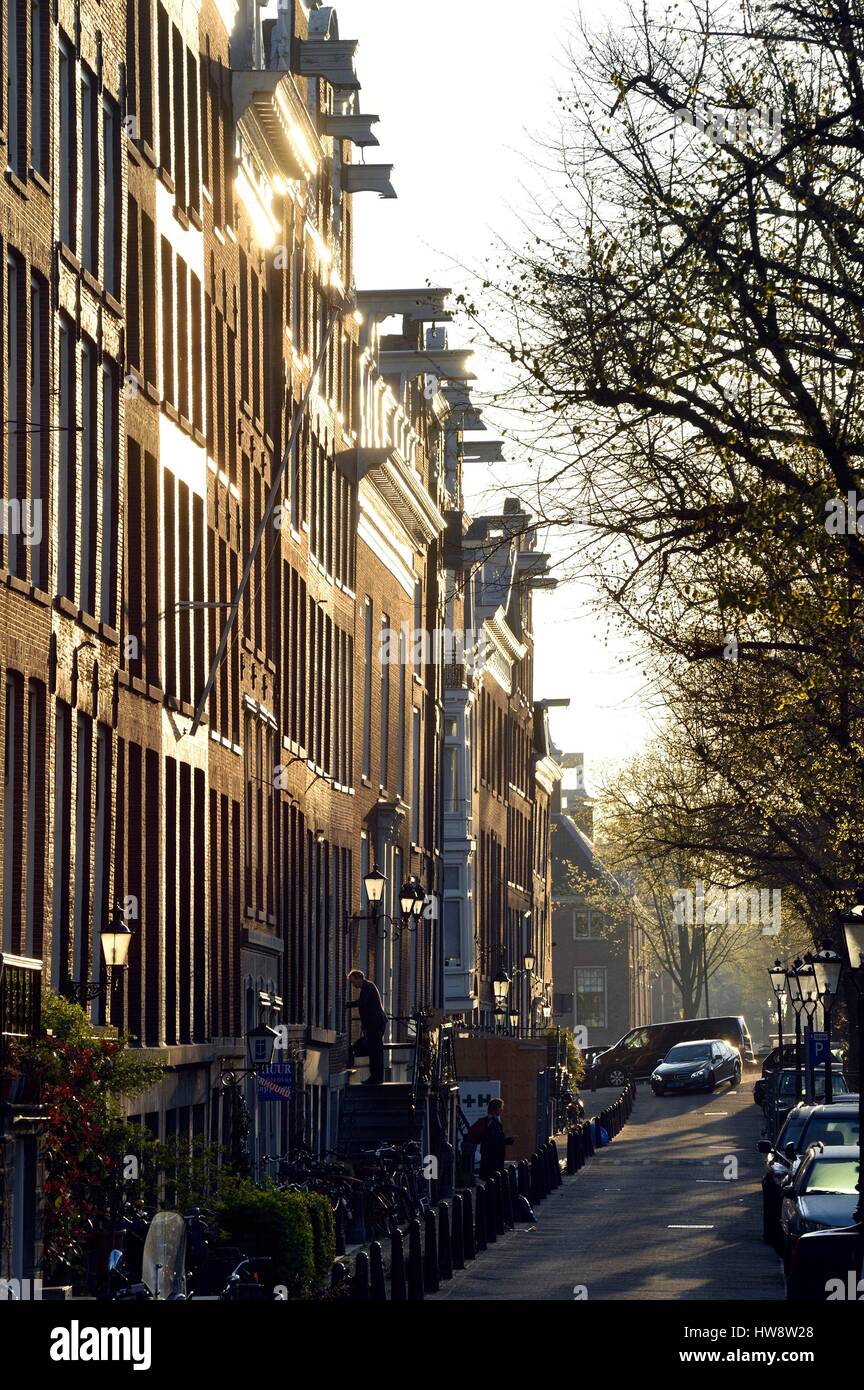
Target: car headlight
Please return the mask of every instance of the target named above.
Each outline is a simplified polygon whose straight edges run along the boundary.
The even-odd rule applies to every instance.
[[[695,1079],[703,1077],[707,1075],[708,1071],[707,1066],[704,1066],[691,1073],[691,1079]]]
[[[661,1078],[659,1072],[655,1071],[652,1075],[651,1080],[654,1081],[659,1081]]]

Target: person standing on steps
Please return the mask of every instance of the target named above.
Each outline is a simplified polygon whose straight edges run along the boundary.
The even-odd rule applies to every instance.
[[[363,1085],[382,1085],[384,1080],[384,1049],[383,1042],[387,1024],[387,1019],[379,991],[373,982],[367,979],[361,970],[355,969],[348,974],[348,983],[359,991],[357,998],[346,1003],[346,1010],[357,1008],[363,1036],[355,1044],[354,1055],[362,1055],[365,1050],[369,1058],[370,1075]]]

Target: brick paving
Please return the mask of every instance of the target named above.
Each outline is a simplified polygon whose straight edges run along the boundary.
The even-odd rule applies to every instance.
[[[641,1300],[783,1300],[784,1290],[778,1259],[761,1240],[761,1169],[764,1161],[755,1148],[761,1130],[761,1113],[752,1102],[752,1085],[746,1078],[738,1091],[723,1086],[714,1095],[656,1098],[641,1085],[633,1114],[621,1134],[537,1208],[537,1227],[519,1226],[442,1287],[436,1299],[569,1301],[575,1298]],[[602,1107],[604,1093],[584,1097],[590,1114]]]

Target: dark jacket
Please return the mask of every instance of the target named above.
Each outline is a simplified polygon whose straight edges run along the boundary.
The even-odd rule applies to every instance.
[[[350,1002],[349,1007],[358,1009],[359,1020],[365,1033],[377,1033],[386,1031],[387,1018],[383,1008],[380,994],[374,983],[369,980],[365,980],[361,988],[357,999]]]
[[[500,1117],[491,1115],[480,1142],[480,1176],[484,1177],[504,1169],[506,1156],[506,1138]]]

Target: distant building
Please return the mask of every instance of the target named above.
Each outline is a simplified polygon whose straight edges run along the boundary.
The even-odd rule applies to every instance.
[[[643,930],[630,912],[624,925],[614,926],[607,915],[593,908],[573,884],[572,875],[575,869],[596,878],[609,873],[595,853],[593,842],[593,801],[585,786],[583,754],[558,755],[564,770],[562,782],[554,789],[552,822],[553,962],[553,1021],[558,1025],[588,1030],[582,1046],[592,1048],[612,1044],[630,1029],[651,1020],[652,973]]]

